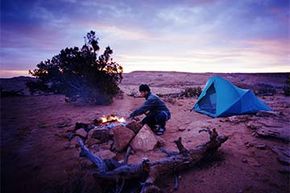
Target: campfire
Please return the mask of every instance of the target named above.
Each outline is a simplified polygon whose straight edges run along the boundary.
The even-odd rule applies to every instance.
[[[108,116],[104,116],[98,119],[102,122],[101,123],[105,124],[104,123],[116,122],[125,123],[126,121],[123,117],[119,117],[114,115],[106,115]]]
[[[111,114],[113,115],[109,115],[103,116],[99,118],[94,120],[94,124],[98,126],[106,126],[108,128],[112,128],[119,125],[125,126],[126,125],[126,121],[125,118],[121,117],[119,117],[115,115]]]

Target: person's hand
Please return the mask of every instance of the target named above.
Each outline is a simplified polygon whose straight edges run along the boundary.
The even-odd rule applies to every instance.
[[[129,121],[133,120],[133,117],[129,116],[125,118],[128,122]]]

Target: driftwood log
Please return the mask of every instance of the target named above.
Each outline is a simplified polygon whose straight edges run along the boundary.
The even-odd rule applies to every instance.
[[[198,131],[200,132],[204,131],[209,133],[210,139],[209,141],[203,144],[197,146],[193,149],[187,149],[183,146],[181,138],[175,141],[179,152],[169,152],[163,149],[160,150],[168,155],[168,156],[157,161],[142,160],[144,161],[139,164],[127,164],[127,162],[121,163],[115,160],[102,160],[99,156],[93,155],[83,143],[81,140],[79,141],[81,149],[81,156],[88,158],[91,162],[95,164],[96,170],[93,176],[99,180],[105,180],[115,182],[116,187],[114,191],[119,193],[124,192],[138,192],[142,193],[157,192],[162,192],[155,184],[156,180],[161,176],[167,174],[171,174],[175,175],[175,189],[179,188],[178,187],[178,181],[177,172],[186,168],[192,167],[203,159],[213,155],[218,149],[229,137],[222,135],[218,135],[215,129],[205,129]],[[126,190],[124,189],[126,182],[130,182],[135,181],[141,184],[134,190]],[[128,150],[125,156],[126,156],[124,160],[128,160],[129,152],[131,150]]]

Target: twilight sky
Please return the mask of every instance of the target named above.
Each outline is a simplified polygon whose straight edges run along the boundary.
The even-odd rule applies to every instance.
[[[0,77],[8,77],[28,74],[28,69],[34,69],[39,62],[51,58],[59,53],[62,48],[77,46],[81,47],[84,43],[83,35],[93,29],[100,39],[99,43],[102,49],[109,45],[114,50],[113,59],[124,66],[125,72],[137,70],[157,70],[195,72],[290,72],[290,39],[289,35],[290,25],[290,9],[289,0],[161,0],[80,0],[1,0],[1,26]]]

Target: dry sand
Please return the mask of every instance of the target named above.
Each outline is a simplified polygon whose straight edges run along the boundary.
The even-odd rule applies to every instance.
[[[83,158],[79,158],[79,149],[71,146],[67,139],[63,137],[65,131],[74,127],[75,122],[89,122],[100,116],[115,113],[121,116],[127,116],[135,108],[143,103],[144,99],[131,97],[126,95],[136,92],[140,83],[149,83],[155,93],[176,93],[187,87],[203,86],[212,74],[168,73],[159,72],[136,72],[126,74],[121,86],[125,93],[123,99],[116,99],[112,105],[106,106],[80,106],[65,103],[63,95],[12,97],[1,98],[1,193],[20,192],[39,193],[74,192],[67,189],[73,181],[79,170],[84,170],[85,164]],[[289,165],[283,165],[277,159],[277,154],[270,149],[275,146],[289,148],[289,144],[280,140],[259,138],[255,137],[252,130],[247,125],[251,122],[259,121],[273,127],[278,124],[288,130],[290,115],[290,99],[281,94],[281,89],[284,83],[286,75],[268,74],[220,74],[228,79],[237,84],[252,88],[259,83],[265,83],[273,85],[279,92],[273,96],[266,96],[262,99],[273,109],[275,118],[269,120],[269,116],[246,115],[227,118],[218,118],[214,119],[198,113],[189,111],[197,98],[171,99],[164,99],[172,113],[172,117],[167,126],[167,131],[162,137],[165,141],[165,149],[176,150],[173,141],[181,136],[186,147],[191,148],[206,141],[209,137],[204,133],[198,133],[198,130],[205,127],[216,128],[219,133],[229,136],[229,140],[222,146],[213,160],[199,165],[187,171],[180,173],[181,179],[179,189],[175,192],[180,193],[198,192],[203,193],[285,193],[290,192],[289,172],[280,172],[284,168],[289,169]],[[157,151],[145,153],[138,152],[130,157],[129,162],[139,162],[144,156],[152,160],[165,156]],[[159,184],[167,193],[174,187],[173,178],[169,176],[161,180]]]

